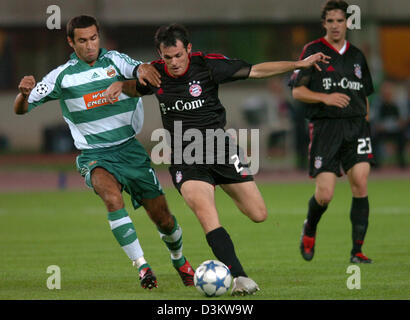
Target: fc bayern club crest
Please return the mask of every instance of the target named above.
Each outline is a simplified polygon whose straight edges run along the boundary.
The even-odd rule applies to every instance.
[[[322,164],[322,157],[315,157],[315,160],[314,165],[316,169],[317,169],[321,168]]]
[[[176,177],[176,182],[179,183],[181,182],[183,176],[182,175],[181,171],[177,171],[176,174],[175,179]]]
[[[354,67],[354,74],[355,74],[357,78],[361,79],[362,78],[362,74],[361,67],[359,64],[355,64]]]
[[[188,84],[190,85],[189,90],[190,94],[194,97],[196,97],[200,96],[202,92],[202,87],[201,89],[200,82],[198,81],[193,81]]]

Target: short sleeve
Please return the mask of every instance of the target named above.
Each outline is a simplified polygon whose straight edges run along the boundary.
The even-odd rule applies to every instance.
[[[34,108],[49,101],[59,99],[61,96],[61,88],[57,80],[59,74],[62,71],[58,68],[48,74],[39,82],[36,85],[31,92],[28,98],[29,108],[28,106],[28,111],[30,111]]]
[[[291,77],[289,82],[289,86],[293,88],[295,87],[304,86],[308,87],[313,73],[314,72],[314,68],[304,68],[302,69],[298,69],[294,71]],[[299,60],[302,60],[315,53],[311,45],[307,44],[304,48],[300,56]]]
[[[143,62],[135,60],[131,58],[127,55],[113,50],[114,51],[111,51],[107,52],[106,56],[110,58],[118,69],[121,75],[126,79],[135,79],[134,69]]]
[[[143,86],[137,79],[136,84],[136,91],[142,96],[146,95],[150,95],[153,94],[153,90],[151,89],[149,85]]]
[[[208,54],[204,56],[204,57],[207,64],[211,72],[213,80],[217,83],[224,83],[243,79],[247,79],[251,70],[252,65],[242,60],[236,59],[230,59],[222,55],[218,54]]]

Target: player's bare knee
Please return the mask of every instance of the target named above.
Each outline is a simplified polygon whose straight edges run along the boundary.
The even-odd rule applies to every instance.
[[[102,196],[101,196],[109,212],[117,211],[118,210],[124,207],[124,204],[122,196],[120,193],[106,193]]]
[[[317,188],[315,194],[315,198],[319,205],[323,206],[327,205],[332,201],[334,193],[334,189],[329,187],[323,186],[321,186]]]
[[[366,197],[368,193],[367,188],[367,184],[360,186],[352,186],[352,193],[354,197],[359,198]]]
[[[318,195],[316,195],[316,200],[320,206],[327,206],[332,200],[333,196],[333,192],[332,192],[328,190],[327,191],[323,191]]]
[[[323,196],[318,199],[317,200],[318,204],[321,206],[326,206],[332,201],[333,195],[331,194],[327,194]]]
[[[154,199],[144,200],[144,206],[148,215],[155,224],[160,230],[167,231],[171,231],[174,226],[174,220],[166,202],[165,197],[161,196]]]
[[[210,203],[206,203],[199,197],[186,197],[184,198],[191,209],[197,214],[202,214],[206,215],[211,205]]]
[[[253,222],[258,223],[264,222],[267,219],[268,215],[266,207],[263,207],[259,208],[255,211],[254,212],[251,217],[250,217]]]
[[[364,179],[359,179],[354,181],[351,186],[352,192],[356,197],[363,197],[367,195],[367,179],[363,178]]]
[[[159,229],[167,232],[172,230],[174,227],[174,219],[173,219],[171,214],[170,214],[169,210],[162,210],[153,215],[154,217],[154,222]]]
[[[172,230],[174,226],[174,222],[172,218],[170,219],[166,216],[164,216],[160,214],[161,215],[153,215],[152,218],[154,219],[152,219],[156,226],[161,230],[167,232]]]

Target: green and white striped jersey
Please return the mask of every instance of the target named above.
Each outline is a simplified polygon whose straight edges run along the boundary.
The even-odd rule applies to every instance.
[[[28,99],[29,111],[47,101],[59,99],[63,117],[68,124],[76,147],[80,150],[108,147],[120,144],[132,138],[141,131],[144,118],[142,99],[130,97],[122,93],[114,104],[109,104],[104,96],[105,92],[109,85],[116,81],[122,81],[126,79],[135,79],[133,72],[136,66],[142,63],[116,51],[108,51],[102,48],[95,63],[92,67],[77,57],[74,52],[71,56],[69,61],[53,70],[42,79],[31,92]]]

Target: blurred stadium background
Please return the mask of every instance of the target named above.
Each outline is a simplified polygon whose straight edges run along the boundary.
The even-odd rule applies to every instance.
[[[153,36],[159,25],[175,22],[184,23],[190,31],[194,51],[222,53],[229,57],[241,58],[251,63],[273,60],[297,60],[304,44],[324,35],[320,22],[320,11],[324,0],[296,1],[263,0],[209,1],[123,0],[53,1],[3,0],[0,5],[0,184],[3,191],[30,186],[27,172],[32,171],[33,187],[50,178],[54,184],[63,187],[82,180],[74,170],[74,159],[76,155],[68,129],[62,118],[58,102],[50,102],[26,116],[16,116],[12,109],[19,81],[25,75],[34,75],[37,81],[50,71],[67,60],[71,50],[66,41],[65,25],[70,17],[82,14],[95,15],[101,24],[102,47],[123,52],[138,60],[150,61],[158,58],[154,49]],[[394,172],[397,165],[405,169],[405,163],[396,157],[397,141],[404,138],[404,160],[409,162],[410,112],[410,2],[406,0],[357,0],[348,2],[361,8],[361,30],[348,30],[348,40],[364,51],[370,66],[376,91],[370,98],[371,103],[373,132],[384,126],[400,133],[380,143],[377,148],[380,168]],[[287,84],[290,74],[270,80],[250,80],[223,85],[220,91],[221,99],[227,110],[228,128],[260,128],[261,165],[263,170],[273,169],[279,172],[301,172],[306,180],[307,134],[303,117],[303,108],[292,99]],[[153,130],[162,127],[157,103],[153,97],[144,97],[145,113],[144,129],[137,138],[149,149],[153,146],[150,137]],[[49,5],[57,5],[61,10],[61,29],[49,30],[46,25]],[[399,119],[381,119],[378,114],[384,98],[399,111]],[[401,175],[409,175],[409,171],[396,170]]]
[[[268,60],[297,60],[304,44],[324,35],[319,14],[324,0],[234,0],[176,0],[64,0],[0,0],[0,299],[202,299],[195,289],[188,290],[180,283],[154,227],[147,215],[133,213],[127,194],[125,200],[147,257],[161,281],[155,294],[135,288],[135,277],[127,258],[114,241],[106,223],[104,204],[91,190],[84,191],[85,185],[75,166],[76,155],[67,126],[62,119],[58,102],[49,102],[25,116],[13,114],[13,105],[20,79],[25,75],[34,75],[38,81],[51,70],[67,61],[72,49],[66,43],[65,24],[73,15],[88,14],[96,16],[101,25],[102,46],[124,52],[135,59],[149,61],[157,58],[153,43],[154,32],[160,25],[175,22],[183,23],[189,28],[195,51],[215,52],[257,63]],[[349,208],[351,193],[345,176],[337,185],[330,211],[321,223],[315,260],[307,264],[300,256],[298,245],[302,223],[306,215],[306,203],[314,189],[314,180],[308,178],[306,170],[307,139],[302,107],[291,98],[287,84],[290,74],[271,80],[247,80],[221,86],[220,97],[227,110],[228,128],[260,128],[262,169],[256,179],[269,211],[269,219],[264,224],[253,224],[238,212],[228,197],[217,187],[216,200],[223,225],[228,227],[238,252],[248,271],[261,286],[261,292],[248,299],[409,299],[410,227],[410,173],[396,157],[397,143],[405,141],[404,156],[409,164],[410,64],[410,2],[406,0],[351,0],[361,11],[361,30],[348,30],[348,39],[365,52],[377,91],[370,97],[371,103],[373,133],[383,128],[395,133],[378,147],[379,170],[373,170],[370,177],[371,219],[365,251],[376,263],[362,267],[362,290],[346,289],[350,236]],[[212,256],[195,217],[171,185],[168,171],[161,165],[157,170],[162,185],[166,187],[167,200],[184,229],[184,251],[194,267]],[[149,151],[152,146],[150,137],[153,130],[162,127],[157,103],[153,97],[144,97],[145,121],[143,130],[138,137]],[[47,290],[48,265],[62,266],[63,290]],[[61,10],[61,29],[49,30],[46,26],[49,5],[58,5]],[[393,105],[395,117],[380,117],[380,108]]]

